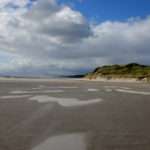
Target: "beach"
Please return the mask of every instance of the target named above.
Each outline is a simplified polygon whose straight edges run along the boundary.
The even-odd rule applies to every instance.
[[[115,150],[150,150],[150,122],[149,118],[150,114],[150,85],[145,83],[128,82],[106,82],[71,79],[15,79],[0,78],[0,149],[3,150],[74,150]]]

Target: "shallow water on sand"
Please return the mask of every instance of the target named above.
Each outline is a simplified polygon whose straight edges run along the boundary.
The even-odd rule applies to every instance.
[[[85,134],[81,133],[74,133],[76,134],[71,134],[63,135],[52,137],[48,139],[44,142],[42,143],[38,146],[32,149],[33,150],[86,150],[86,139],[85,141],[86,137]]]
[[[30,100],[34,101],[38,101],[40,103],[55,102],[62,106],[67,107],[80,106],[84,106],[97,103],[101,102],[102,100],[101,98],[97,99],[87,100],[82,101],[76,98],[62,98],[52,97],[45,95],[40,96],[42,95],[36,95],[38,96],[31,97]]]

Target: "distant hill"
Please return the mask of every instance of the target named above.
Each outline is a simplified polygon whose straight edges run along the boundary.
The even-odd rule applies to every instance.
[[[81,75],[66,75],[58,76],[61,78],[82,78],[86,75],[82,74],[79,74]]]
[[[133,78],[137,80],[145,80],[150,81],[150,66],[142,65],[135,63],[129,63],[131,64],[123,65],[109,65],[96,68],[94,71],[85,75],[85,78],[92,79],[103,78],[110,79],[123,78],[127,78],[131,79]]]

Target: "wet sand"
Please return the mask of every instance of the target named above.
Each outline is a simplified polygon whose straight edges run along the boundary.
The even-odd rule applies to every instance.
[[[33,149],[34,150],[51,150],[49,149],[56,150],[68,150],[66,149],[75,150],[86,150],[87,148],[86,143],[86,139],[84,134],[78,133],[74,133],[76,134],[71,134],[63,135],[52,137],[48,139],[43,143],[42,143]]]
[[[127,83],[95,82],[65,79],[53,80],[36,80],[36,82],[31,80],[24,80],[18,79],[13,80],[1,79],[0,82],[0,150],[69,150],[150,150],[150,86],[149,84],[139,83]]]

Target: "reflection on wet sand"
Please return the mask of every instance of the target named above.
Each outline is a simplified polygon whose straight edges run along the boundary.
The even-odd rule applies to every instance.
[[[86,150],[86,147],[85,134],[81,133],[73,133],[75,134],[71,134],[56,136],[52,137],[48,139],[44,142],[42,143],[38,146],[32,149],[33,150]]]
[[[65,91],[61,90],[57,89],[59,90],[42,90],[36,91],[38,90],[34,91],[11,91],[10,94],[31,94],[44,93],[48,93],[46,94],[51,93],[61,93]]]
[[[28,98],[33,95],[10,95],[8,96],[1,96],[0,98],[3,99],[15,99],[24,98]]]
[[[97,103],[101,102],[102,100],[100,97],[99,99],[85,100],[83,101],[82,99],[82,101],[76,98],[64,98],[52,97],[45,95],[40,95],[32,97],[29,99],[33,101],[38,101],[40,103],[55,102],[62,106],[67,107],[80,106],[84,106]]]
[[[127,93],[132,94],[145,95],[150,95],[150,92],[142,91],[128,90],[120,89],[116,89],[117,92]]]

